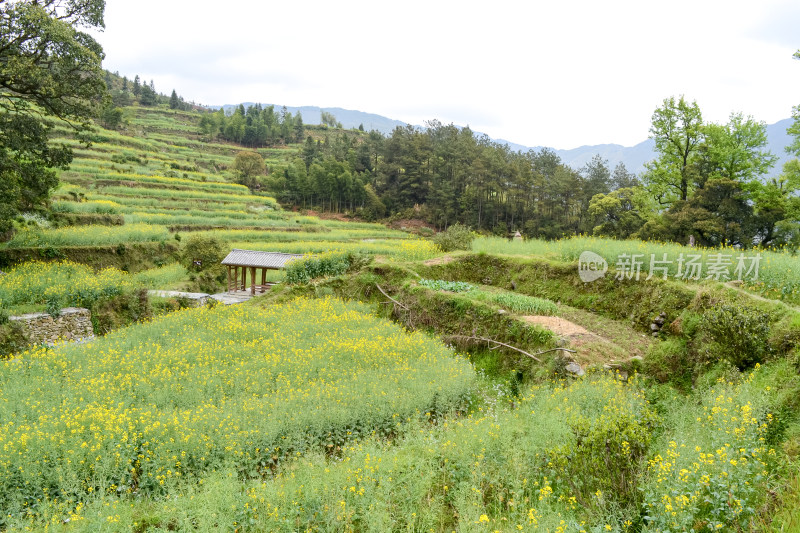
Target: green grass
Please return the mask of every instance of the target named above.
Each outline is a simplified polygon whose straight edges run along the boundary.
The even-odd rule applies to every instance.
[[[160,267],[146,270],[139,272],[132,276],[136,284],[151,289],[166,289],[186,280],[188,274],[186,268],[176,262]]]
[[[466,292],[474,290],[476,287],[473,285],[465,282],[424,279],[420,279],[417,283],[421,286],[429,289],[438,291],[461,292]]]
[[[473,290],[468,295],[480,301],[489,301],[516,313],[522,313],[540,315],[555,315],[558,311],[558,306],[553,302],[546,299],[515,293],[503,291],[495,291]]]
[[[651,260],[660,261],[665,259],[671,263],[661,265],[667,268],[668,278],[675,279],[678,273],[678,259],[682,254],[686,260],[691,255],[700,255],[699,261],[704,265],[699,280],[708,278],[708,267],[720,253],[723,260],[729,262],[725,269],[728,273],[728,279],[737,279],[736,270],[740,256],[744,257],[743,288],[772,299],[777,299],[800,305],[800,261],[787,250],[739,250],[728,247],[716,248],[693,248],[674,243],[649,242],[634,240],[618,240],[590,237],[576,237],[553,241],[536,240],[514,241],[493,237],[476,238],[472,246],[473,251],[497,254],[537,256],[567,262],[577,262],[582,251],[591,251],[603,257],[612,271],[617,267],[619,258],[624,254],[630,255],[641,254],[636,260],[642,262],[640,279],[645,279],[650,271]],[[761,257],[758,266],[757,280],[753,272],[747,273],[758,253]],[[663,271],[654,271],[654,277],[663,277]],[[712,276],[716,281],[725,281],[724,276]]]
[[[26,229],[18,231],[13,238],[0,247],[8,248],[75,246],[119,244],[131,242],[154,242],[163,241],[172,238],[166,227],[143,224],[133,224],[121,226],[88,226],[32,230],[34,229]]]

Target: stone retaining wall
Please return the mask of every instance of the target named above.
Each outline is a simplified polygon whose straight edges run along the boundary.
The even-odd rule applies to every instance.
[[[33,345],[44,343],[51,344],[61,340],[75,340],[88,338],[94,335],[90,312],[88,309],[71,307],[62,309],[59,317],[54,318],[46,313],[35,313],[9,317],[10,321],[16,321],[22,325],[25,335]]]
[[[148,296],[153,296],[157,297],[182,299],[186,301],[189,307],[201,307],[206,305],[211,296],[206,293],[195,293],[175,291],[155,290],[148,290]]]

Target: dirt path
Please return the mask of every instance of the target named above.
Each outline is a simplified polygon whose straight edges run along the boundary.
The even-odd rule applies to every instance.
[[[453,256],[446,255],[444,256],[436,257],[425,261],[422,263],[427,266],[443,265],[451,262],[455,259]]]
[[[653,341],[653,339],[622,322],[598,316],[592,313],[561,305],[560,316],[539,316],[531,315],[519,317],[526,323],[538,325],[553,332],[571,348],[577,350],[573,357],[581,366],[627,360],[634,356],[643,356]],[[602,331],[603,335],[593,332]]]

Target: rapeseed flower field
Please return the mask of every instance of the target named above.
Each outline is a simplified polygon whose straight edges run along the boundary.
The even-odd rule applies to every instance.
[[[286,459],[317,450],[334,457],[356,439],[373,435],[394,438],[410,420],[426,420],[468,407],[474,375],[471,365],[440,343],[424,335],[406,333],[400,327],[372,316],[367,306],[328,298],[321,300],[302,299],[264,309],[248,306],[187,310],[115,332],[88,345],[37,348],[0,363],[0,502],[0,523],[9,526],[32,520],[58,522],[79,516],[84,504],[94,498],[156,497],[170,493],[187,480],[200,480],[218,469],[231,468],[242,480],[268,475]]]
[[[38,261],[30,261],[13,268],[0,277],[0,303],[4,307],[12,309],[16,306],[25,305],[50,304],[61,306],[78,306],[87,305],[101,297],[111,297],[134,289],[136,285],[129,274],[117,269],[109,268],[94,272],[89,266],[69,261],[62,261],[49,263]]]

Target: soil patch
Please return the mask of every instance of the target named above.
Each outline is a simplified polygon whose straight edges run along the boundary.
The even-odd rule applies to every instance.
[[[570,347],[577,351],[571,357],[582,366],[598,364],[627,359],[633,355],[639,355],[636,350],[631,350],[631,342],[621,342],[616,337],[613,341],[590,331],[582,326],[564,318],[551,316],[528,316],[520,317],[527,323],[535,324],[551,331],[567,342]],[[635,338],[635,332],[631,337]]]
[[[540,325],[562,337],[567,337],[577,335],[594,335],[581,326],[562,318],[553,316],[539,316],[529,315],[521,317],[525,322]]]
[[[389,222],[389,228],[418,234],[426,232],[430,234],[435,233],[436,227],[420,219],[400,219]]]
[[[446,255],[427,260],[423,262],[424,265],[429,266],[441,265],[446,264],[452,262],[455,258],[452,256]],[[542,317],[545,318],[553,318],[551,317]]]

